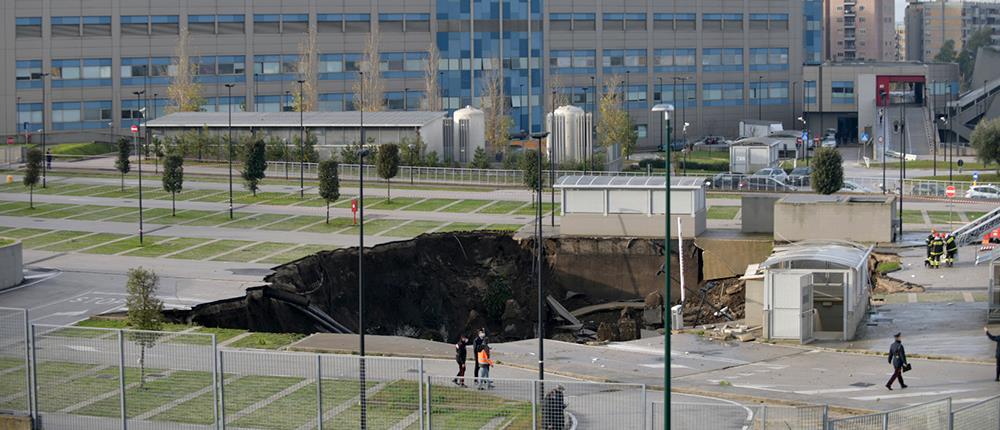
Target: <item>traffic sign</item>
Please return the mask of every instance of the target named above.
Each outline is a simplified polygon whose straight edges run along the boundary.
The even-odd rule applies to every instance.
[[[979,173],[977,172],[973,172],[972,177],[974,182],[979,180]]]
[[[8,136],[7,139],[7,144],[9,145],[13,145],[15,142],[13,137],[12,136]]]
[[[863,133],[861,136],[861,140],[862,142],[866,142],[869,140],[869,136],[867,133]]]
[[[131,125],[131,129],[130,127],[132,133],[138,133],[139,129],[137,125]]]
[[[954,198],[956,194],[956,190],[955,186],[948,186],[945,193],[947,198]]]
[[[357,199],[352,199],[351,204],[351,208],[353,215],[353,224],[357,224],[358,201]]]

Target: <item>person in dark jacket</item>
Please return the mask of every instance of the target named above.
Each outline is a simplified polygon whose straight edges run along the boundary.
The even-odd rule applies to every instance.
[[[925,240],[926,254],[925,263],[925,267],[932,267],[932,243],[936,235],[936,230],[932,229],[930,233]]]
[[[46,153],[46,165],[47,169],[52,169],[52,165],[53,157],[51,150],[47,150]]]
[[[474,377],[478,379],[480,371],[480,366],[478,360],[478,354],[487,343],[485,328],[481,328],[478,332],[477,336],[474,340],[473,347],[474,345],[474,356],[476,359],[474,371]]]
[[[894,336],[895,340],[889,349],[888,362],[893,365],[894,373],[886,385],[889,390],[892,390],[892,385],[895,380],[898,379],[902,390],[908,387],[904,382],[902,374],[903,372],[903,368],[907,361],[904,348],[901,342],[901,333],[896,333]]]
[[[459,342],[455,345],[456,351],[455,358],[459,368],[456,378],[453,379],[453,383],[462,387],[466,387],[464,382],[465,378],[464,377],[466,369],[468,338],[464,335],[460,337]]]
[[[988,327],[984,327],[984,331],[991,341],[997,342],[995,354],[996,362],[996,368],[995,381],[1000,381],[1000,336],[992,335],[989,331]]]
[[[941,263],[945,249],[945,245],[944,238],[939,234],[932,240],[931,245],[931,268],[936,269],[940,268]]]
[[[948,267],[952,267],[954,263],[957,256],[958,248],[956,240],[954,234],[948,234],[945,239],[946,255],[946,263]]]
[[[546,394],[543,399],[542,420],[542,430],[564,430],[565,426],[565,412],[566,406],[563,386],[559,385],[554,389]]]

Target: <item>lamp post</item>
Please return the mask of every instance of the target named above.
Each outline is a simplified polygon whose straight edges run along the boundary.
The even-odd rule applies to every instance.
[[[142,116],[137,121],[137,128],[134,134],[134,143],[138,160],[138,186],[139,208],[139,241],[141,246],[143,243],[143,216],[142,193],[142,150],[139,138],[139,134],[141,131],[138,127],[142,125]],[[137,96],[137,107],[141,97],[145,92],[145,90],[140,90],[132,93]]]
[[[234,216],[233,211],[233,181],[232,177],[233,159],[232,112],[232,89],[236,84],[228,83],[224,85],[227,89],[228,93],[228,99],[227,103],[228,109],[228,143],[227,147],[228,155],[228,162],[229,178],[228,182],[229,194],[229,218],[232,220]]]
[[[670,305],[671,301],[670,270],[670,257],[669,246],[671,226],[669,213],[670,209],[670,188],[671,176],[670,172],[671,160],[671,154],[668,141],[668,146],[665,150],[665,200],[664,215],[665,219],[664,254],[664,275],[665,279],[664,290],[664,355],[665,359],[664,370],[665,404],[670,404],[670,375],[671,371],[670,364]],[[674,111],[674,105],[661,103],[653,107],[651,111],[660,113],[667,124],[667,135],[670,135],[670,113]],[[670,428],[669,414],[664,414],[664,428]]]
[[[300,199],[304,198],[304,173],[305,151],[304,113],[304,106],[303,102],[304,96],[304,86],[305,80],[300,79],[301,80],[296,80],[300,87],[300,99],[298,108],[300,115]]]
[[[887,176],[886,178],[887,151],[888,139],[887,134],[888,111],[889,103],[888,94],[886,89],[881,89],[880,92],[883,101],[880,116],[880,120],[882,127],[882,184],[883,194],[887,194]]]
[[[416,148],[415,144],[411,142],[407,146],[410,152],[410,164],[409,169],[410,183],[411,187],[414,183],[413,176],[413,171],[417,164],[413,162],[415,157],[414,152]]]
[[[762,122],[762,100],[761,93],[763,82],[764,76],[758,76],[758,84],[755,93],[758,103],[758,120]]]
[[[42,80],[42,116],[41,141],[43,157],[45,157],[45,162],[42,163],[42,188],[46,188],[47,178],[47,169],[48,159],[46,147],[46,142],[47,126],[46,121],[47,117],[46,112],[46,85],[45,78],[49,76],[49,73],[39,73],[33,74],[33,78],[36,76]]]
[[[404,100],[403,110],[406,111],[408,110],[408,88],[404,88]]]
[[[937,85],[937,80],[932,80],[932,84],[931,89],[928,90],[925,85],[925,93],[924,104],[926,108],[932,97],[934,97],[934,90]],[[932,140],[933,146],[933,169],[932,176],[937,177],[937,160],[938,144]],[[932,105],[930,110],[931,114],[932,119],[935,115],[934,110]]]
[[[806,160],[808,160],[808,146],[809,144],[808,139],[808,135],[806,135],[807,139],[803,139],[802,146],[803,151],[805,155]],[[807,122],[802,115],[796,118],[802,124],[803,130],[807,130],[808,126]]]
[[[544,248],[542,242],[543,238],[542,203],[542,156],[541,151],[542,139],[549,137],[549,132],[542,131],[531,135],[531,137],[537,139],[538,145],[537,157],[538,167],[538,173],[536,219],[537,285],[537,308],[538,352],[538,366],[539,380],[544,380],[544,342],[545,310],[543,286],[543,252]]]
[[[555,163],[554,150],[550,139],[547,144],[549,152],[550,169],[549,173],[550,185],[550,203],[552,210],[550,213],[550,225],[554,227],[555,226],[554,219],[554,192],[555,170]],[[556,94],[556,90],[552,90],[552,102],[551,127],[551,131],[554,131],[555,127],[555,115],[556,105],[555,100]],[[539,150],[541,147],[541,140],[539,140]]]
[[[363,145],[357,154],[359,159],[359,197],[358,201],[359,219],[358,275],[358,321],[359,343],[359,376],[360,388],[359,392],[360,400],[360,429],[367,429],[366,381],[365,358],[365,329],[364,306],[363,262],[364,254],[364,159],[371,153]],[[364,130],[362,125],[361,132],[363,138]]]
[[[591,130],[589,130],[591,134],[591,143],[587,153],[588,158],[587,163],[587,167],[590,171],[594,170],[593,163],[594,154],[593,151],[593,142],[596,137],[596,133],[597,119],[599,110],[598,97],[595,79],[595,76],[590,76],[591,83],[591,87],[593,91],[591,126]]]

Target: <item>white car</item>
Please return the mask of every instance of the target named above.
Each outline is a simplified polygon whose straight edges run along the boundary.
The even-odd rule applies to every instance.
[[[965,198],[972,199],[1000,199],[1000,189],[993,185],[978,185],[970,188],[965,194]]]
[[[788,175],[783,169],[779,168],[763,168],[754,173],[751,177],[765,177],[772,178],[786,184],[788,183]]]
[[[836,139],[830,136],[828,136],[822,141],[821,146],[825,148],[837,148],[837,143]]]
[[[850,181],[844,181],[843,186],[840,190],[840,192],[847,193],[873,193],[873,191],[854,182]]]

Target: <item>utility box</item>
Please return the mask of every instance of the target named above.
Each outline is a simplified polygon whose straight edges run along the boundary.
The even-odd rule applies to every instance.
[[[783,125],[781,122],[771,121],[744,120],[739,123],[739,138],[764,137],[769,137],[772,133],[783,130]]]
[[[730,172],[742,174],[752,174],[761,169],[778,166],[779,156],[779,142],[775,139],[764,137],[762,138],[751,138],[743,139],[734,143],[730,148]]]

